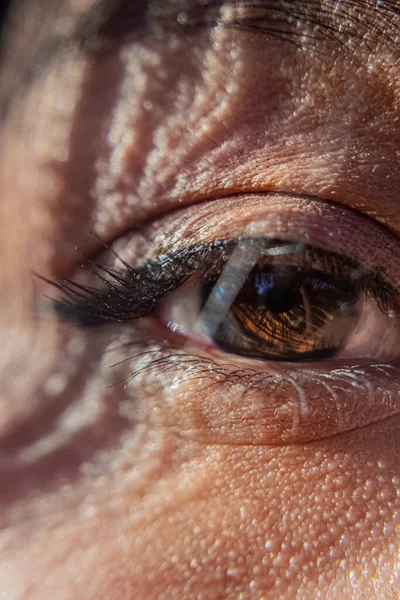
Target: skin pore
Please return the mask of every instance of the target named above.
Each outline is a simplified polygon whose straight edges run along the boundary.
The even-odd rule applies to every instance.
[[[137,355],[149,349],[124,323],[87,331],[61,323],[46,308],[42,295],[52,295],[47,283],[32,276],[86,278],[79,266],[86,260],[111,261],[103,242],[116,243],[115,248],[131,264],[168,230],[182,232],[175,242],[217,238],[228,221],[237,233],[267,219],[272,202],[293,234],[306,235],[298,222],[325,218],[327,202],[364,214],[367,223],[393,232],[394,257],[399,237],[400,141],[399,2],[346,1],[296,2],[224,3],[209,2],[208,11],[195,12],[196,2],[32,2],[17,7],[3,56],[0,245],[1,336],[0,459],[0,581],[7,600],[249,599],[396,599],[400,590],[399,561],[400,415],[397,407],[366,424],[358,422],[335,434],[301,436],[297,424],[289,441],[282,438],[285,424],[277,412],[243,426],[270,392],[242,395],[241,383],[209,387],[205,376],[190,378],[185,371],[151,371],[125,385],[123,379],[142,365]],[[327,405],[317,418],[328,423],[331,387],[318,383],[308,405]],[[204,353],[205,357],[264,372],[265,363]],[[351,412],[349,385],[335,387],[338,405]],[[298,411],[300,394],[293,380],[281,393]],[[398,397],[393,374],[379,397]],[[361,377],[356,382],[372,407],[368,384]],[[353,243],[367,259],[374,249]],[[396,281],[398,265],[384,264]],[[146,324],[157,338],[157,323]],[[230,401],[235,423],[228,422]],[[353,238],[364,225],[357,220]]]

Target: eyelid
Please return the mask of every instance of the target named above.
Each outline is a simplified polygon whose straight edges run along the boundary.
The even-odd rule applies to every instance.
[[[236,239],[264,237],[286,239],[306,247],[325,248],[328,253],[350,256],[354,265],[375,281],[374,290],[382,290],[381,301],[384,306],[387,298],[394,298],[400,291],[400,269],[395,269],[400,262],[400,244],[393,235],[377,224],[353,211],[323,202],[302,198],[284,197],[280,194],[242,196],[212,201],[171,214],[151,224],[140,234],[133,232],[120,240],[109,250],[105,249],[106,262],[99,256],[99,262],[88,268],[92,276],[90,285],[84,275],[81,280],[61,279],[54,285],[62,292],[54,304],[60,317],[80,325],[93,325],[143,317],[155,308],[160,299],[175,289],[197,270],[215,262],[214,251],[221,253],[222,246],[231,251]],[[223,262],[221,254],[218,260]]]
[[[326,249],[339,254],[349,256],[372,271],[378,271],[397,288],[400,288],[400,274],[396,266],[400,261],[400,246],[397,236],[369,217],[343,206],[302,196],[297,196],[281,193],[268,193],[266,194],[245,194],[213,200],[183,209],[166,216],[146,228],[145,236],[153,242],[143,258],[151,260],[167,248],[181,248],[187,245],[193,245],[219,238],[224,239],[243,237],[265,237],[267,231],[270,238],[287,239],[296,242]],[[130,240],[134,241],[135,236],[128,236],[118,247],[118,252],[125,258],[125,251],[136,261],[134,247],[129,251]]]
[[[133,269],[138,269],[146,262],[157,260],[160,256],[170,254],[218,239],[232,239],[244,236],[251,237],[274,237],[326,249],[337,254],[350,256],[368,270],[377,272],[396,289],[400,289],[400,270],[396,268],[400,261],[400,245],[395,235],[371,219],[355,211],[323,201],[279,193],[247,194],[208,201],[173,212],[144,226],[141,231],[136,230],[123,236],[97,256],[95,263],[120,270],[124,268],[123,262]],[[87,277],[81,278],[79,270],[71,278],[86,283]],[[98,286],[100,281],[92,280],[93,285]]]
[[[238,445],[283,445],[302,444],[331,437],[350,430],[364,427],[400,413],[400,364],[359,364],[351,367],[345,360],[342,365],[322,360],[320,365],[281,363],[255,362],[223,356],[216,353],[211,356],[188,344],[183,351],[154,344],[148,346],[146,355],[138,368],[136,358],[119,365],[118,375],[134,398],[136,389],[147,389],[148,398],[155,398],[157,403],[157,424],[180,437],[207,444]],[[145,323],[144,327],[149,331],[152,323]]]

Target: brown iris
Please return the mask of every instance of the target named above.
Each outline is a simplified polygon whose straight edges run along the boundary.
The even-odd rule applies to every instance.
[[[318,271],[306,270],[296,266],[276,265],[258,265],[252,270],[234,301],[227,315],[213,336],[216,344],[227,351],[248,356],[286,360],[295,360],[311,358],[321,358],[335,355],[345,344],[347,339],[358,323],[360,307],[359,298],[360,294],[356,286]]]

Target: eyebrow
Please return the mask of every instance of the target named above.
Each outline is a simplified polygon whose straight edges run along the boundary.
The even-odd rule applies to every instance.
[[[143,0],[100,0],[103,9],[115,5],[107,27],[101,32],[111,34],[115,33],[119,36],[142,27],[149,30],[155,26],[165,28],[199,28],[220,26],[247,29],[277,36],[302,45],[328,37],[341,44],[356,45],[362,41],[367,43],[377,41],[383,42],[393,54],[400,54],[399,44],[400,36],[400,0],[177,0],[157,0],[150,2]],[[101,6],[97,6],[94,12],[101,10]]]
[[[106,40],[119,44],[129,36],[149,35],[157,29],[174,30],[221,27],[248,30],[284,40],[302,47],[317,47],[329,39],[355,56],[359,47],[365,45],[372,53],[376,47],[383,48],[396,58],[400,57],[400,0],[153,0],[94,0],[93,5],[81,15],[67,36],[55,40],[49,31],[49,40],[44,42],[23,66],[23,71],[19,76],[18,90],[0,90],[0,113],[4,120],[14,94],[33,82],[37,74],[43,71],[52,58],[67,48],[80,45],[86,46]],[[25,0],[21,18],[28,9],[42,0]],[[18,19],[14,19],[16,23],[14,34],[18,35]],[[11,13],[15,3],[11,3]]]

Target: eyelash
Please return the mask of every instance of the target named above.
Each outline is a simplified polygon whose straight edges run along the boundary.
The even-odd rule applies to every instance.
[[[281,240],[269,240],[265,238],[251,238],[247,237],[212,241],[192,246],[159,255],[156,259],[145,262],[143,266],[136,269],[130,266],[114,252],[115,257],[121,264],[122,268],[111,268],[96,263],[84,268],[94,275],[101,283],[103,287],[97,288],[78,283],[68,278],[61,278],[56,282],[41,278],[61,292],[61,298],[51,300],[54,311],[61,320],[82,327],[90,327],[139,319],[150,315],[157,307],[160,302],[181,285],[191,276],[200,271],[199,279],[213,281],[219,274],[234,248],[241,242],[266,244],[270,243],[281,244]],[[352,259],[333,252],[306,246],[301,249],[305,255],[309,256],[309,264],[303,265],[305,269],[313,267],[312,260],[318,260],[324,273],[346,281],[351,278],[360,292],[364,292],[375,300],[383,313],[400,314],[400,294],[378,273],[367,269]]]

